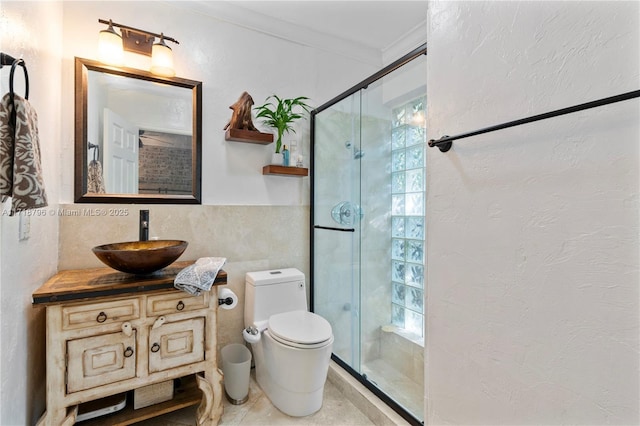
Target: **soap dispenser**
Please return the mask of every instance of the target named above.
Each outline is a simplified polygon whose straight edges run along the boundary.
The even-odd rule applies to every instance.
[[[290,160],[290,153],[286,145],[283,145],[283,149],[282,153],[283,159],[283,166],[289,166]]]

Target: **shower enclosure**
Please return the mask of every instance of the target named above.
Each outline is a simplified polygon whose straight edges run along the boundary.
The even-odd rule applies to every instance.
[[[425,218],[424,214],[426,134],[425,114],[426,96],[426,47],[422,46],[312,112],[311,243],[312,265],[312,309],[331,323],[335,337],[333,359],[411,422],[420,425],[424,415],[424,282]]]

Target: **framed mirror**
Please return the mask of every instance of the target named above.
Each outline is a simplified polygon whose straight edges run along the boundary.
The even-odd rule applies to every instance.
[[[96,203],[142,203],[201,204],[202,105],[202,82],[175,77],[161,77],[142,70],[109,66],[99,62],[75,57],[75,151],[74,196],[75,202]]]

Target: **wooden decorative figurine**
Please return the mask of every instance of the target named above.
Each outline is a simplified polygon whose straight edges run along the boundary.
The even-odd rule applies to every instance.
[[[225,131],[229,128],[253,131],[258,131],[256,127],[253,125],[251,112],[254,102],[251,96],[245,91],[235,103],[228,108],[233,109],[232,117],[224,128]]]
[[[260,132],[254,125],[252,121],[252,107],[254,102],[251,96],[245,91],[235,103],[229,107],[233,112],[231,118],[224,128],[226,130],[225,137],[226,140],[243,142],[266,145],[273,142],[273,134]]]

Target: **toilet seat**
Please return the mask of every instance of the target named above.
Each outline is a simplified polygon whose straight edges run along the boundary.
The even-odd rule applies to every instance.
[[[316,314],[306,311],[298,310],[272,315],[269,319],[269,323],[268,328],[270,336],[275,340],[285,345],[298,348],[311,349],[325,346],[332,338],[332,331],[331,326],[327,320]]]

